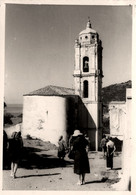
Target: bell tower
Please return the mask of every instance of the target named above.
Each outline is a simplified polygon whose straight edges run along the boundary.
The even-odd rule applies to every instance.
[[[86,29],[80,32],[78,37],[79,38],[75,40],[75,59],[74,72],[73,77],[74,75],[74,80],[75,94],[79,96],[82,102],[79,107],[78,116],[78,125],[80,129],[87,132],[88,135],[92,144],[92,149],[98,150],[98,144],[101,138],[102,118],[102,104],[101,99],[102,79],[103,75],[102,66],[102,43],[97,32],[91,27],[90,19],[89,18],[86,27]]]

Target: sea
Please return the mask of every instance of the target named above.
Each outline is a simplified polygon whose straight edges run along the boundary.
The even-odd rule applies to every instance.
[[[23,111],[23,105],[21,104],[7,104],[6,111],[9,113],[22,113]]]

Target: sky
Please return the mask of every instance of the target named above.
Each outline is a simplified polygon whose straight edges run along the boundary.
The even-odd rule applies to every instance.
[[[54,85],[73,88],[74,84],[73,71],[74,73],[74,49],[75,39],[78,38],[79,33],[86,28],[88,17],[90,17],[92,28],[96,30],[99,35],[99,37],[102,41],[103,51],[103,72],[104,76],[103,81],[103,87],[117,83],[125,82],[131,79],[131,64],[132,30],[132,6],[97,6],[89,5],[91,6],[79,5],[13,5],[9,4],[6,8],[5,56],[5,68],[4,99],[7,104],[23,104],[23,95],[33,91],[44,87],[48,85]]]

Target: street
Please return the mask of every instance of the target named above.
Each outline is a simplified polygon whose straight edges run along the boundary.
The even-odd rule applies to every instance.
[[[86,174],[86,185],[77,186],[78,175],[73,173],[73,162],[66,155],[65,162],[60,162],[57,156],[57,150],[50,150],[48,151],[37,152],[38,155],[45,157],[43,163],[45,164],[39,163],[37,165],[38,159],[33,162],[30,168],[30,161],[28,167],[26,166],[27,162],[22,163],[22,167],[20,166],[17,171],[17,177],[18,178],[14,179],[10,177],[10,170],[3,170],[3,190],[43,190],[47,191],[52,190],[67,191],[69,190],[74,191],[117,191],[112,186],[112,184],[116,183],[120,180],[118,177],[118,170],[121,170],[121,153],[115,153],[114,158],[114,165],[113,170],[106,170],[106,161],[103,157],[102,152],[89,152],[88,156],[89,158],[91,174]]]

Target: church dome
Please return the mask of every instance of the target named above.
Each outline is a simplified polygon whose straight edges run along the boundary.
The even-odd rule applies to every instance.
[[[90,20],[88,20],[86,27],[87,28],[79,33],[79,38],[77,43],[76,41],[76,45],[80,44],[81,45],[88,45],[97,43],[98,39],[98,35],[96,31],[93,29],[92,29]]]
[[[86,29],[80,32],[79,35],[85,34],[96,33],[98,33],[93,29],[91,28],[91,24],[89,19],[87,23]]]

